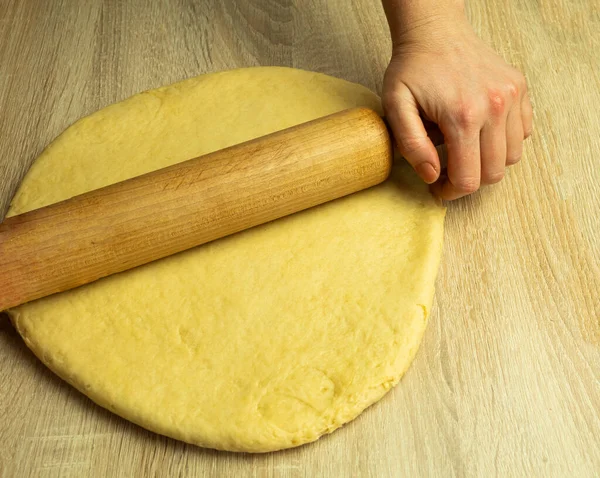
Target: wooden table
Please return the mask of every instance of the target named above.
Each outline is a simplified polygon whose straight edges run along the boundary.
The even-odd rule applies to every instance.
[[[46,370],[25,347],[4,315],[0,319],[0,476],[126,477],[135,476],[354,476],[596,476],[600,469],[600,65],[600,16],[594,0],[502,0],[471,3],[470,15],[478,33],[528,76],[535,110],[535,128],[521,164],[512,168],[503,183],[449,205],[444,258],[437,285],[437,304],[421,348],[412,367],[396,389],[351,424],[313,444],[281,453],[252,456],[208,451],[152,434],[100,408]],[[383,12],[375,0],[252,0],[78,1],[0,0],[0,216],[5,210],[27,168],[44,146],[75,119],[137,92],[210,71],[255,65],[286,65],[319,71],[364,84],[379,93],[390,47]]]

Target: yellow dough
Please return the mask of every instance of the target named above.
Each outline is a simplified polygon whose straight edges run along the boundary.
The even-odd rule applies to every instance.
[[[194,444],[224,450],[264,452],[308,443],[352,420],[396,384],[413,359],[427,323],[442,246],[444,212],[408,167],[397,165],[392,179],[377,187],[92,284],[12,309],[9,314],[26,343],[50,369],[102,406],[150,430]],[[13,202],[10,215],[20,213],[349,107],[368,106],[380,111],[380,99],[364,87],[320,74],[285,68],[251,68],[206,75],[135,96],[78,121],[48,146],[31,168]]]

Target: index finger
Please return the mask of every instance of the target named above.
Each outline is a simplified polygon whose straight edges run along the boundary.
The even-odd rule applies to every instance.
[[[447,177],[432,185],[432,192],[437,196],[445,200],[454,200],[472,193],[479,189],[481,179],[480,136],[479,129],[465,129],[461,130],[440,126],[444,135],[448,158]]]

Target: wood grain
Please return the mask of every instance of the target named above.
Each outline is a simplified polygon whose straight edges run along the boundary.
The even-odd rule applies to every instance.
[[[75,288],[103,278],[295,213],[382,183],[390,176],[393,156],[391,140],[387,127],[376,111],[366,108],[352,108],[298,125],[98,189],[6,219],[0,226],[0,311],[7,310],[30,301]]]
[[[341,476],[597,476],[600,465],[600,114],[600,14],[595,0],[504,0],[470,3],[469,14],[479,34],[528,76],[534,107],[535,134],[526,144],[524,160],[499,184],[449,206],[444,258],[437,285],[437,305],[415,362],[397,389],[351,424],[313,444],[281,453],[255,456],[220,453],[199,449],[149,433],[99,408],[51,374],[27,350],[6,319],[0,321],[0,476],[241,476],[266,477]],[[0,202],[2,214],[31,161],[51,139],[77,118],[134,93],[205,72],[250,65],[286,65],[318,71],[358,82],[378,92],[391,47],[381,6],[374,0],[257,0],[73,1],[0,0]]]

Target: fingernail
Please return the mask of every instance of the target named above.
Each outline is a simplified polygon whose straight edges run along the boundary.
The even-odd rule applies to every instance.
[[[430,184],[436,181],[438,175],[434,167],[429,163],[424,162],[417,165],[415,169],[418,175],[428,184]]]

